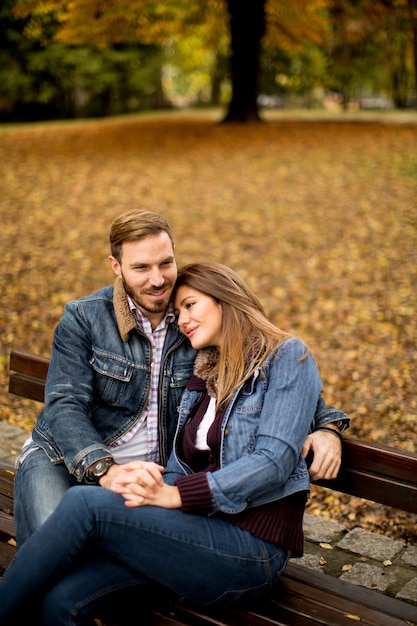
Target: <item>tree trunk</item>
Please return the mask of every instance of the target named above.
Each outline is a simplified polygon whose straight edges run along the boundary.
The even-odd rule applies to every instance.
[[[414,79],[415,81],[414,88],[417,95],[417,0],[408,0],[409,7],[413,33],[413,43],[414,49],[413,47],[414,65]],[[416,110],[417,108],[417,98],[416,100]]]
[[[228,9],[230,17],[231,51],[232,96],[224,122],[261,122],[257,103],[260,53],[261,47],[261,40],[265,30],[265,0],[228,0]]]

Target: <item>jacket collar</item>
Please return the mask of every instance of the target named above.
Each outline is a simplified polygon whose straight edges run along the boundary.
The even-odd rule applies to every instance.
[[[194,375],[204,381],[208,392],[211,397],[216,397],[217,385],[218,363],[219,353],[216,347],[208,347],[198,351],[194,365]]]
[[[126,292],[124,288],[122,279],[121,277],[117,277],[114,285],[113,302],[119,332],[121,337],[124,342],[128,341],[130,332],[137,327],[137,323],[135,317],[130,309]]]

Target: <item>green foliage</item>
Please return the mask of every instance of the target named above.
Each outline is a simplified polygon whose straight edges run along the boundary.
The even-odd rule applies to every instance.
[[[314,91],[324,85],[327,79],[327,60],[323,51],[317,46],[313,44],[305,44],[300,50],[290,53],[283,51],[278,51],[274,54],[265,52],[262,59],[261,88],[261,93],[278,94],[290,100],[294,95],[304,97],[302,101],[306,106],[314,106]]]
[[[30,21],[14,17],[11,10],[13,2],[8,0],[9,6],[3,6],[0,15],[0,31],[3,36],[3,45],[0,51],[0,98],[7,110],[7,103],[14,107],[14,116],[32,119],[40,117],[69,117],[115,113],[155,106],[162,54],[160,48],[154,46],[126,45],[112,46],[100,51],[92,45],[74,46],[55,40],[54,36],[59,27],[58,21],[52,21],[51,14],[38,16],[37,27]],[[38,27],[43,21],[43,28]]]

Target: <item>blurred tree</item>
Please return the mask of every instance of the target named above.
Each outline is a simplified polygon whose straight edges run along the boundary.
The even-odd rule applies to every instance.
[[[3,110],[11,108],[13,103],[23,98],[23,96],[31,86],[31,78],[25,70],[26,58],[30,54],[32,47],[31,43],[26,40],[23,34],[25,26],[24,20],[18,19],[12,14],[12,9],[14,4],[14,0],[4,0],[0,6],[0,96]]]
[[[232,95],[227,114],[224,121],[229,122],[246,122],[260,121],[257,102],[261,41],[265,31],[265,0],[256,1],[246,0],[228,0],[227,4],[230,17],[231,55]]]
[[[414,91],[415,107],[417,110],[417,0],[408,0],[409,13],[412,33],[413,49],[413,55],[414,77]]]
[[[415,45],[413,41],[413,29],[415,41],[417,20],[415,5],[417,0],[332,0],[329,10],[332,34],[329,40],[329,49],[331,60],[330,71],[333,89],[342,93],[344,106],[347,107],[350,100],[354,97],[358,98],[367,86],[369,91],[383,91],[390,94],[397,107],[405,106],[411,90],[416,88],[417,67],[415,57]]]

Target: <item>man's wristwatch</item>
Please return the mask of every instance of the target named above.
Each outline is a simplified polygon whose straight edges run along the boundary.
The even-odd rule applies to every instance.
[[[100,478],[106,474],[109,469],[115,462],[112,457],[107,457],[97,461],[88,467],[86,472],[87,478],[91,481],[98,483]]]

